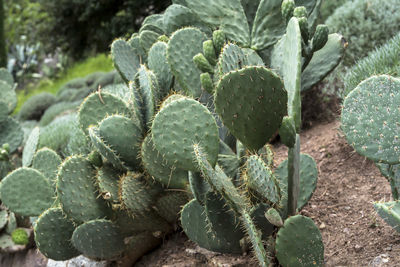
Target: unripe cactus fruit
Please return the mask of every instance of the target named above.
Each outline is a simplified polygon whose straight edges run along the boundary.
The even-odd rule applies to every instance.
[[[293,12],[293,16],[299,18],[303,17],[307,17],[307,12],[306,7],[302,6],[298,6],[300,7],[296,7]]]
[[[203,54],[199,53],[193,57],[193,61],[196,65],[199,70],[203,72],[213,73],[214,72],[213,68],[209,62],[208,61]]]
[[[209,93],[212,94],[214,93],[214,88],[212,79],[210,74],[208,73],[202,73],[200,76],[202,88]]]
[[[18,228],[20,229],[16,229],[12,232],[11,237],[13,242],[18,245],[27,245],[29,242],[29,238],[27,233],[24,229]]]
[[[215,49],[218,54],[222,51],[222,49],[224,46],[226,38],[225,34],[221,30],[217,30],[213,32],[213,42]]]
[[[321,49],[326,43],[328,39],[329,31],[329,29],[327,25],[322,24],[317,26],[312,42],[312,51],[314,52]]]
[[[169,42],[169,40],[168,36],[164,35],[162,35],[158,37],[158,41],[164,42],[167,43]]]
[[[211,65],[215,66],[217,62],[217,60],[214,45],[212,40],[208,40],[204,42],[203,43],[203,53],[205,57]]]
[[[285,20],[287,23],[293,15],[293,12],[295,8],[295,4],[294,0],[285,0],[282,2],[281,9],[282,17],[286,19]]]

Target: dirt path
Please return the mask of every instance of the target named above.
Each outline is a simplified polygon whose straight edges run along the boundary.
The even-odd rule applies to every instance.
[[[327,124],[319,124],[301,134],[301,152],[310,154],[316,160],[319,170],[319,178],[317,189],[308,205],[304,209],[301,213],[312,218],[320,228],[325,246],[325,254],[326,266],[400,266],[400,235],[389,226],[385,224],[375,212],[372,205],[372,201],[390,200],[391,196],[389,184],[385,178],[381,176],[378,170],[372,162],[358,155],[346,142],[339,129],[339,122],[335,121]],[[136,266],[175,266],[179,267],[194,266],[249,266],[251,257],[230,256],[208,253],[199,249],[182,235],[176,235],[166,242],[163,247],[144,257]],[[282,161],[287,156],[285,146],[276,146],[276,162]]]

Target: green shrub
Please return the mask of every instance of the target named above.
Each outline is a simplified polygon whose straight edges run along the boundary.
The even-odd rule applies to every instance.
[[[323,0],[321,6],[320,11],[320,15],[319,19],[321,23],[325,21],[330,15],[334,13],[335,9],[336,9],[345,3],[352,0]]]
[[[26,101],[22,106],[19,113],[18,112],[18,117],[21,121],[28,120],[40,120],[41,117],[47,108],[54,104],[56,100],[55,96],[49,93],[44,92],[33,96]]]
[[[348,71],[345,77],[345,93],[346,95],[351,91],[362,81],[373,75],[386,74],[397,77],[400,76],[400,33],[399,33],[385,44],[381,47],[377,49],[369,55],[361,60]]]
[[[400,29],[400,1],[396,0],[388,0],[384,1],[378,0],[355,0],[346,3],[337,9],[326,21],[326,23],[332,32],[339,32],[345,37],[349,44],[343,62],[344,66],[351,66],[357,60],[365,56],[376,47],[384,44],[389,39],[393,37]]]
[[[71,56],[77,59],[81,57],[83,53],[96,51],[101,52],[107,51],[112,40],[117,37],[122,36],[128,33],[132,34],[139,28],[140,24],[145,17],[150,14],[162,11],[172,2],[168,0],[122,0],[118,1],[78,0],[73,1],[63,0],[58,1],[50,0],[41,0],[42,9],[49,15],[51,21],[41,35],[46,39],[42,42],[47,45],[50,51],[57,47],[60,47]]]

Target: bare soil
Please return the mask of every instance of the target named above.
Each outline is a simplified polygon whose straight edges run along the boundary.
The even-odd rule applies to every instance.
[[[383,221],[375,212],[372,203],[376,201],[387,201],[391,199],[390,185],[372,162],[360,156],[348,145],[339,128],[340,124],[337,120],[329,123],[320,123],[305,131],[301,135],[301,152],[309,154],[316,160],[319,171],[319,179],[316,191],[308,204],[301,213],[312,218],[316,224],[320,227],[325,247],[325,254],[326,266],[400,266],[400,235]],[[251,255],[223,255],[215,253],[211,253],[199,248],[185,237],[181,232],[167,239],[160,248],[143,257],[135,266],[161,266],[165,267],[208,266],[257,266],[252,259]],[[277,164],[287,157],[287,151],[285,147],[278,144],[275,148]]]

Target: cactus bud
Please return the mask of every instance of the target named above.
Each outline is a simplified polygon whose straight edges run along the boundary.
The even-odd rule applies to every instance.
[[[282,123],[281,126],[279,130],[279,134],[281,138],[281,142],[290,148],[294,146],[295,145],[296,137],[296,133],[295,124],[293,118],[289,117],[290,116],[286,116],[282,119]]]
[[[306,7],[302,6],[298,6],[300,7],[296,7],[293,12],[293,16],[299,18],[303,17],[307,17],[308,14],[307,13]]]
[[[18,245],[27,245],[29,242],[29,238],[27,232],[23,229],[19,228],[17,229],[16,229],[12,232],[11,237],[13,242]]]
[[[200,76],[201,84],[204,90],[211,94],[215,93],[214,92],[214,88],[213,83],[211,77],[209,73],[202,73]]]
[[[169,42],[169,38],[165,35],[162,35],[158,37],[158,41],[164,42],[167,43]]]
[[[326,43],[328,39],[329,31],[329,29],[327,25],[320,24],[322,25],[318,25],[315,32],[312,43],[312,51],[314,52],[321,49]]]
[[[293,12],[295,8],[295,4],[294,0],[285,0],[282,2],[281,9],[282,17],[286,19],[285,20],[287,23],[293,15]]]
[[[203,72],[213,73],[214,72],[212,67],[208,61],[203,54],[200,53],[193,57],[193,61],[196,65],[199,70]]]
[[[101,167],[103,165],[103,161],[101,156],[97,151],[93,151],[88,155],[88,159],[91,164],[97,167]]]
[[[300,29],[302,37],[306,44],[308,44],[309,36],[309,34],[308,21],[306,17],[302,17],[298,19]]]
[[[213,42],[216,52],[219,54],[222,50],[224,46],[226,38],[225,34],[221,30],[217,30],[213,32]]]
[[[211,65],[215,66],[217,61],[214,45],[212,40],[208,40],[204,42],[203,43],[203,53],[205,57],[209,62]]]
[[[276,209],[272,208],[270,208],[266,213],[265,211],[265,216],[268,221],[273,225],[278,226],[276,227],[281,227],[283,226],[283,222],[281,217],[279,213]]]

